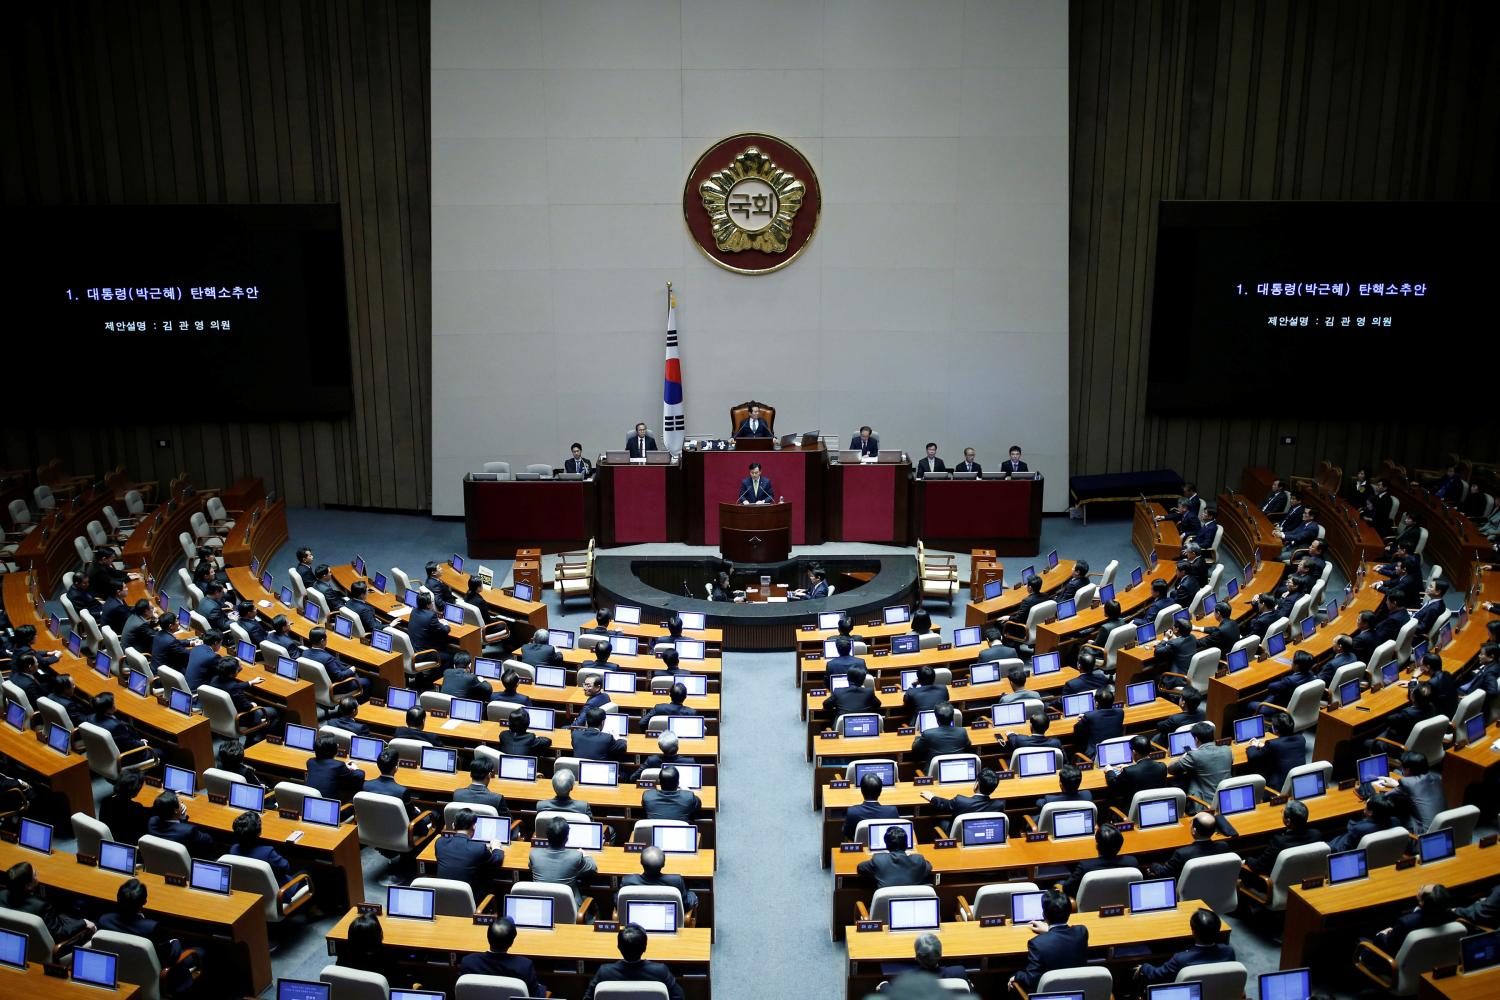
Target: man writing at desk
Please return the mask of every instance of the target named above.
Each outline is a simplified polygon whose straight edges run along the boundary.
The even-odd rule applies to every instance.
[[[772,436],[769,426],[762,416],[760,407],[751,405],[748,418],[741,422],[735,433],[736,438],[748,437],[755,438],[768,438]]]
[[[742,480],[738,501],[742,504],[768,504],[772,502],[775,496],[772,484],[768,477],[762,476],[760,463],[754,462],[749,465],[749,476]]]
[[[879,452],[879,439],[874,435],[870,426],[866,425],[860,428],[858,434],[851,439],[849,450],[859,452],[862,457],[877,457]]]
[[[633,435],[627,438],[625,446],[630,458],[644,458],[647,452],[658,450],[658,446],[654,437],[648,434],[645,423],[637,423]]]

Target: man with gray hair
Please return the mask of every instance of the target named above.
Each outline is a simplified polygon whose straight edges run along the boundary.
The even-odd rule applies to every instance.
[[[631,776],[629,780],[634,781],[641,780],[645,771],[649,769],[657,769],[668,764],[676,764],[682,759],[679,755],[679,737],[670,730],[663,730],[657,737],[658,747],[660,752],[648,755],[642,765]]]
[[[681,875],[663,873],[666,861],[665,854],[662,849],[653,845],[646,848],[640,855],[642,873],[623,876],[621,886],[659,886],[672,888],[678,891],[682,898],[687,912],[692,912],[698,907],[698,898],[694,892],[688,888],[685,881]]]
[[[547,846],[533,846],[529,856],[529,869],[533,881],[563,884],[572,888],[576,906],[582,904],[587,880],[598,870],[595,862],[580,850],[567,848],[569,821],[562,817],[552,817],[546,827]]]
[[[554,811],[578,813],[592,820],[591,808],[588,803],[572,798],[572,792],[576,783],[575,773],[569,769],[557,768],[552,777],[554,798],[538,801],[537,812]]]
[[[940,939],[932,933],[923,933],[917,937],[914,943],[915,956],[920,970],[931,974],[941,979],[949,978],[967,980],[967,970],[961,965],[942,965],[942,945]]]
[[[545,629],[536,629],[530,642],[521,646],[518,650],[521,662],[534,666],[563,666],[562,654],[549,643],[549,632]]]

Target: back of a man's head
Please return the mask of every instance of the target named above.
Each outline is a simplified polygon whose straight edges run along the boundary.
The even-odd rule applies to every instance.
[[[1071,794],[1077,792],[1081,784],[1082,774],[1078,767],[1070,762],[1062,765],[1059,771],[1059,783],[1061,791]]]
[[[914,948],[915,956],[919,966],[926,971],[936,974],[940,967],[942,955],[942,947],[940,939],[936,935],[929,933],[923,933],[914,941]]]
[[[1191,732],[1197,744],[1200,746],[1213,742],[1214,738],[1214,727],[1212,723],[1205,721],[1200,721],[1193,725]]]
[[[516,936],[516,927],[510,917],[500,916],[489,927],[487,933],[487,941],[490,952],[498,954],[507,954]]]
[[[954,725],[955,715],[955,711],[953,706],[949,701],[938,705],[934,710],[934,715],[936,722],[939,727],[950,727]]]
[[[639,961],[643,955],[647,944],[647,935],[643,928],[634,923],[629,923],[620,929],[617,936],[617,947],[623,959],[632,962]]]
[[[549,846],[553,848],[565,848],[568,838],[569,824],[568,820],[560,816],[554,816],[549,821],[547,828],[547,838]]]
[[[552,777],[552,784],[556,798],[562,799],[569,798],[576,782],[575,774],[572,770],[564,768],[556,768]]]
[[[676,767],[670,765],[666,765],[660,768],[658,779],[658,785],[662,791],[676,791],[680,786],[680,773]]]
[[[1153,751],[1150,737],[1144,734],[1137,734],[1131,737],[1130,744],[1134,760],[1143,760],[1149,757]]]
[[[1288,829],[1298,831],[1305,829],[1309,818],[1309,811],[1306,805],[1298,799],[1291,799],[1286,804],[1283,810],[1283,818],[1284,826]]]
[[[888,852],[904,852],[908,846],[906,830],[900,826],[892,826],[887,828],[884,837],[884,842]]]
[[[1014,690],[1022,690],[1025,686],[1027,677],[1027,673],[1024,667],[1018,663],[1009,667],[1006,674],[1007,679],[1012,686]]]
[[[1065,893],[1056,889],[1052,889],[1045,892],[1042,899],[1042,911],[1044,921],[1048,924],[1066,924],[1072,912],[1071,902]]]
[[[1124,838],[1121,832],[1112,823],[1104,823],[1097,829],[1095,837],[1097,849],[1101,858],[1114,858],[1118,856],[1123,845]]]
[[[878,801],[883,789],[883,782],[880,776],[874,773],[867,773],[860,779],[860,790],[864,801]]]
[[[858,688],[863,687],[867,676],[867,670],[861,665],[857,664],[849,668],[847,675],[850,688]]]
[[[835,649],[839,657],[846,657],[850,655],[852,648],[852,641],[848,635],[839,635],[834,639]]]
[[[1190,927],[1195,943],[1200,946],[1210,945],[1216,942],[1219,934],[1220,922],[1219,917],[1212,910],[1205,907],[1201,907],[1195,911],[1190,919]]]
[[[1028,721],[1032,734],[1037,735],[1044,735],[1050,727],[1050,719],[1045,710],[1041,709],[1028,713]]]
[[[1212,838],[1217,829],[1217,821],[1213,813],[1205,810],[1196,814],[1193,819],[1191,832],[1194,840],[1207,841]]]
[[[645,848],[641,855],[641,866],[645,873],[658,876],[665,866],[665,853],[662,848],[652,845]]]
[[[976,787],[979,793],[986,795],[993,793],[998,786],[998,774],[992,768],[982,768],[977,776]]]

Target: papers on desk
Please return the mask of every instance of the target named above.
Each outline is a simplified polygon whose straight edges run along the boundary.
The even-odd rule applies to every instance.
[[[1500,739],[1497,739],[1491,744],[1490,749],[1495,752],[1500,753]]]
[[[446,731],[453,731],[459,729],[463,720],[453,719],[450,718],[442,723],[440,728]]]
[[[265,599],[263,599],[257,602],[258,606],[264,608],[268,608],[272,607],[272,601]]]
[[[390,611],[389,614],[394,618],[406,617],[413,610],[409,605],[402,604],[401,606]]]

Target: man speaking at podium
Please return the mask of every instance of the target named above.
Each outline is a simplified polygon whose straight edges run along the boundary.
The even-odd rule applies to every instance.
[[[769,426],[762,416],[759,406],[752,406],[746,419],[742,421],[735,433],[736,438],[768,438],[773,436]]]
[[[749,465],[750,475],[742,480],[738,501],[742,504],[768,504],[773,502],[775,496],[771,480],[762,476],[760,463],[756,462]]]

